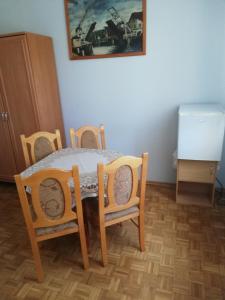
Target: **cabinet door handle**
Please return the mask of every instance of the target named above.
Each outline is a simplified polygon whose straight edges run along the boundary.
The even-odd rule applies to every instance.
[[[8,113],[6,112],[1,112],[0,114],[2,122],[3,121],[8,121]]]
[[[210,171],[210,175],[213,176],[215,172],[214,167],[210,167],[209,169]]]
[[[5,121],[8,121],[8,113],[6,112],[5,111],[4,116]]]

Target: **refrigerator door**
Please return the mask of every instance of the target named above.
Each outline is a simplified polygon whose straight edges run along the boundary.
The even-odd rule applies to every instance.
[[[225,112],[222,106],[218,104],[200,104],[198,105],[184,105],[180,106],[179,113],[178,136],[178,159],[196,160],[219,161],[221,160],[225,125]]]

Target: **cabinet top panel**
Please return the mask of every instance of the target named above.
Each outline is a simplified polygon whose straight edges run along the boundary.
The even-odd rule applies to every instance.
[[[205,116],[219,114],[219,115],[223,114],[223,115],[225,114],[225,110],[223,106],[219,103],[206,103],[204,104],[187,104],[181,105],[179,106],[179,110],[178,114],[181,116],[184,115],[194,116],[193,115]]]
[[[16,36],[20,35],[24,35],[27,33],[25,32],[15,32],[13,33],[8,33],[2,34],[1,33],[0,38],[5,37]]]
[[[24,32],[16,32],[12,33],[8,33],[2,34],[1,33],[0,38],[11,37],[15,36],[28,35],[28,34],[31,35],[41,36],[45,36],[46,35],[36,34],[38,33]]]

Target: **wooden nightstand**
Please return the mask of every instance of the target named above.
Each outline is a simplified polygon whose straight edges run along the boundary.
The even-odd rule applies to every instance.
[[[201,206],[211,207],[214,206],[214,196],[216,176],[217,167],[218,161],[210,161],[188,160],[177,160],[177,171],[176,194],[176,202],[182,204],[200,205]]]

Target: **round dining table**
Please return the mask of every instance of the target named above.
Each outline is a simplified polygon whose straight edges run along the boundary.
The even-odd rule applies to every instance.
[[[97,196],[98,190],[97,165],[100,163],[106,164],[123,155],[117,151],[109,150],[90,149],[82,148],[65,148],[60,150],[56,151],[37,162],[29,167],[20,174],[23,177],[27,177],[43,169],[50,168],[57,168],[65,170],[71,170],[74,165],[77,165],[79,169],[80,179],[80,183],[81,193],[82,199],[89,197],[93,197]],[[72,177],[69,183],[72,193],[74,188],[74,187]]]

